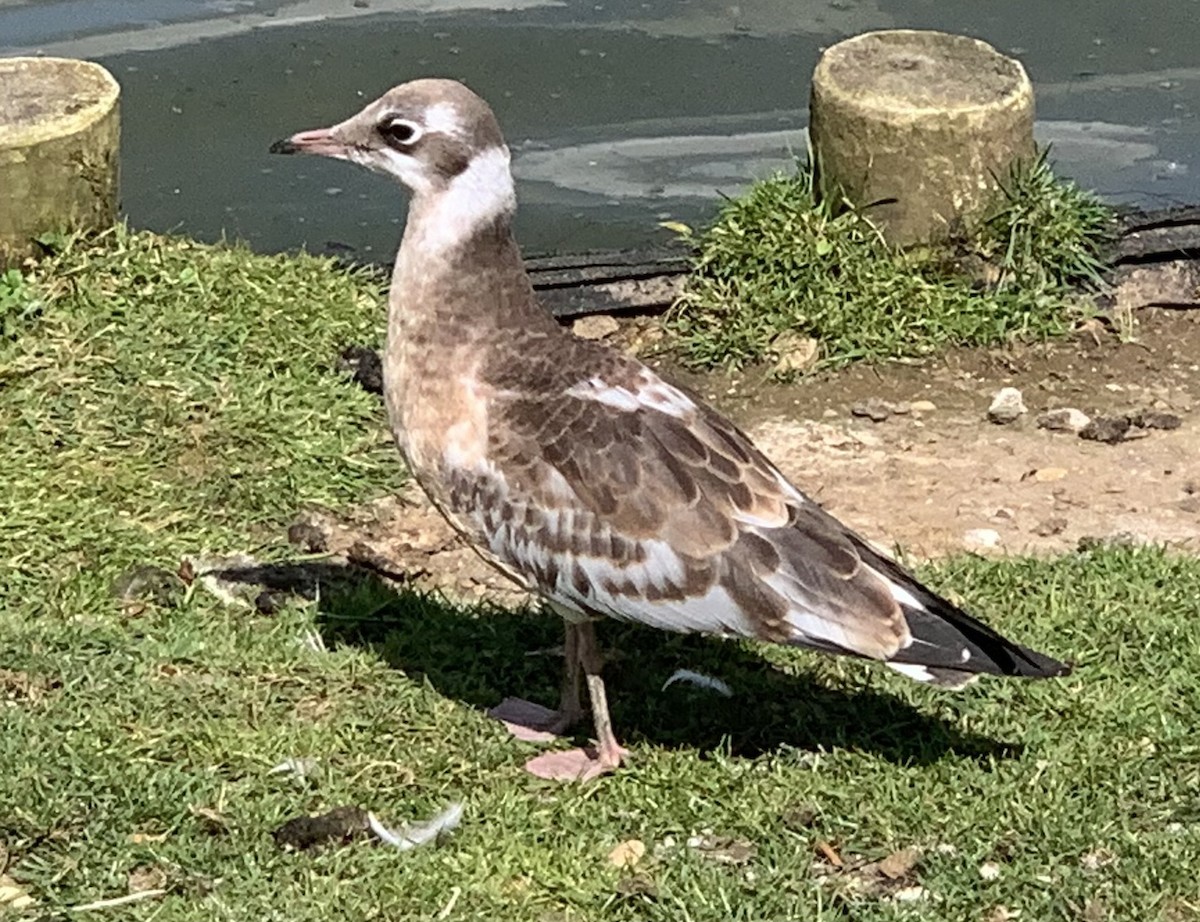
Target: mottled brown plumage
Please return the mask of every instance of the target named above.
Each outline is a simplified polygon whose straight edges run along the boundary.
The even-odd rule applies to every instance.
[[[458,83],[438,80],[404,84],[333,129],[296,135],[280,149],[308,150],[355,161],[398,177],[414,194],[393,277],[384,372],[385,398],[397,443],[430,499],[488,560],[550,602],[568,620],[567,677],[555,729],[578,715],[578,668],[586,676],[601,746],[593,758],[566,763],[535,759],[534,769],[557,775],[564,764],[588,775],[614,767],[623,754],[608,724],[599,660],[588,619],[607,616],[667,629],[739,636],[882,660],[924,681],[956,686],[976,674],[1060,676],[1067,666],[1008,641],[927,589],[800,493],[734,424],[637,361],[598,343],[573,338],[538,306],[510,230],[515,200],[501,133],[487,104]]]

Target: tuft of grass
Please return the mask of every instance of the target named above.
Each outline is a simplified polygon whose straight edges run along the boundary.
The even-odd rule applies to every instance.
[[[1047,160],[1049,149],[1043,149],[1032,164],[1017,163],[1000,183],[995,204],[984,215],[974,241],[978,254],[996,265],[1001,272],[996,286],[1049,290],[1100,287],[1107,267],[1102,254],[1115,232],[1115,212],[1073,182],[1055,177]]]
[[[1111,213],[1092,196],[1054,178],[1042,155],[1033,165],[1020,167],[1002,184],[998,200],[959,258],[925,248],[900,252],[886,243],[866,213],[827,196],[818,202],[810,166],[756,183],[743,197],[726,202],[713,225],[698,235],[693,273],[666,323],[685,362],[693,367],[739,366],[771,359],[783,334],[809,336],[820,342],[822,365],[923,355],[952,346],[991,346],[1014,338],[1033,339],[1063,334],[1081,314],[1080,298],[1071,286],[1098,282],[1102,266],[1099,253],[1111,229]],[[983,283],[986,262],[997,265],[999,279]],[[962,262],[976,265],[975,278],[960,269]]]

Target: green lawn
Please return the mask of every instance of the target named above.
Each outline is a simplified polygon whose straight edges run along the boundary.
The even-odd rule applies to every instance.
[[[11,917],[173,919],[720,920],[1004,920],[1200,920],[1200,562],[1151,550],[1105,547],[1051,561],[949,561],[926,574],[1006,631],[1080,665],[1070,680],[1038,684],[986,680],[958,695],[933,692],[877,668],[805,654],[606,626],[615,721],[634,754],[629,768],[586,787],[556,786],[521,772],[532,747],[509,738],[482,710],[509,693],[553,701],[559,663],[527,654],[560,639],[553,620],[525,612],[465,610],[364,582],[266,616],[225,605],[201,589],[179,595],[176,606],[121,607],[111,587],[135,563],[175,569],[185,553],[247,551],[265,559],[295,558],[283,531],[302,504],[342,506],[393,491],[401,480],[377,401],[330,371],[341,344],[378,339],[383,307],[374,278],[342,274],[320,259],[271,257],[117,232],[95,247],[72,247],[23,288],[7,280],[8,332],[0,347],[0,837],[8,880],[36,901]],[[310,854],[280,851],[270,833],[289,817],[355,803],[392,825],[429,816],[454,799],[466,804],[462,828],[443,845],[402,853],[365,839]],[[664,680],[679,666],[718,675],[735,689],[731,700]],[[894,882],[860,866],[910,846],[922,850],[917,864]],[[87,914],[71,908],[150,886],[166,895]],[[319,759],[319,773],[304,780],[269,770],[288,757]],[[647,846],[634,869],[617,869],[607,855],[630,838]],[[304,644],[316,627],[329,652]]]

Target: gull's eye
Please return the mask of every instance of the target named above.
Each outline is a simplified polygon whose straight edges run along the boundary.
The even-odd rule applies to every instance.
[[[421,127],[409,120],[393,117],[385,120],[378,125],[378,130],[388,144],[395,147],[408,147],[417,141],[421,134]]]

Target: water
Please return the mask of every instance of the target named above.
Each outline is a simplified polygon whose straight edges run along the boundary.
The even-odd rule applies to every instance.
[[[850,33],[888,27],[938,28],[978,36],[1024,61],[1037,89],[1039,139],[1051,142],[1058,169],[1115,201],[1152,207],[1200,200],[1200,0],[969,3],[926,0],[743,1],[736,5],[716,0],[509,0],[0,0],[0,53],[46,53],[93,58],[108,66],[123,84],[123,207],[134,226],[180,231],[205,239],[241,237],[260,249],[349,249],[369,258],[384,258],[396,247],[405,207],[400,191],[345,164],[267,155],[275,138],[342,119],[389,86],[420,75],[462,78],[494,104],[513,149],[521,203],[518,233],[530,253],[638,246],[667,238],[659,221],[703,222],[721,193],[734,194],[751,179],[788,166],[804,150],[808,80],[821,49]]]

